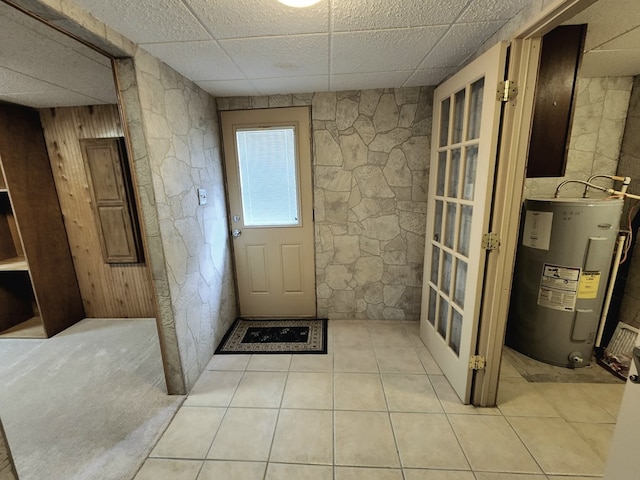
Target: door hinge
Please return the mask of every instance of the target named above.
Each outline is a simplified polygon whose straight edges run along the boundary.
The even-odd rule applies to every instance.
[[[482,238],[482,242],[481,245],[483,249],[490,251],[498,249],[500,245],[500,237],[498,233],[494,233],[490,232],[491,233],[485,233]]]
[[[498,83],[497,96],[497,101],[508,102],[513,100],[517,97],[518,91],[517,86],[515,81],[506,80]]]
[[[484,356],[476,355],[474,355],[470,357],[469,362],[469,369],[474,370],[481,370],[485,368],[486,360]]]

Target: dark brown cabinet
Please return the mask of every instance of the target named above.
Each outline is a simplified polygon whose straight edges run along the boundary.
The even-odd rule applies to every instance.
[[[84,318],[84,311],[46,148],[38,112],[28,108],[10,104],[0,104],[0,336],[28,337],[43,338],[52,336]]]

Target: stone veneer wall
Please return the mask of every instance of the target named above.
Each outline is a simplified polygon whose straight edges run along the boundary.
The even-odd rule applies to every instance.
[[[216,106],[213,97],[154,57],[140,49],[134,59],[135,78],[126,78],[126,60],[117,67],[131,137],[148,247],[157,299],[161,338],[165,363],[173,369],[171,375],[182,375],[183,388],[173,388],[172,393],[187,393],[213,355],[214,350],[236,315],[236,299],[232,268]],[[203,206],[198,205],[197,188],[206,188],[209,202]],[[138,158],[135,152],[146,152],[146,157]],[[136,112],[136,96],[140,108]]]
[[[615,175],[624,131],[633,79],[632,77],[606,77],[602,78],[579,78],[573,123],[570,138],[565,177],[535,178],[526,179],[524,193],[525,197],[553,197],[558,184],[567,179],[587,180],[592,174],[602,174]],[[585,188],[578,185],[566,185],[561,191],[561,196],[581,197]],[[606,186],[611,185],[605,181],[601,180],[597,183]]]
[[[420,313],[422,276],[424,253],[427,195],[433,92],[433,87],[422,87],[274,96],[218,98],[218,108],[224,110],[311,105],[312,111],[317,308],[318,316],[333,319],[367,319],[418,320]]]
[[[633,86],[622,144],[617,174],[623,176],[630,176],[632,180],[629,189],[630,193],[640,195],[640,137],[638,133],[640,129],[640,77],[634,77]],[[635,231],[636,240],[627,275],[625,289],[622,299],[618,320],[636,327],[640,329],[640,244],[637,240],[640,231]]]

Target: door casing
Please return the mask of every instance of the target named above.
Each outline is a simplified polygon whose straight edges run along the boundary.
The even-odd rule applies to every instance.
[[[500,248],[489,255],[486,264],[486,278],[483,294],[483,307],[480,318],[477,349],[477,354],[486,358],[486,367],[475,375],[472,391],[472,403],[477,406],[491,407],[496,405],[500,366],[505,335],[516,249],[517,245],[530,130],[533,116],[533,103],[538,70],[541,39],[543,35],[598,0],[556,0],[542,10],[538,16],[524,25],[512,35],[508,79],[517,81],[518,94],[514,101],[508,102],[505,112],[505,128],[501,135],[501,148],[498,156],[492,213],[491,231],[500,233]]]

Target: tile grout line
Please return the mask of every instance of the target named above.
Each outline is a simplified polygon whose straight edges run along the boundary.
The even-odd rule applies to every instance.
[[[400,453],[397,437],[396,431],[391,417],[391,413],[388,400],[386,388],[382,376],[381,370],[378,374],[384,397],[387,410],[387,417],[390,425],[395,447],[401,474],[403,480],[407,480],[406,479],[403,462]],[[376,356],[377,361],[377,356],[374,349],[374,353]],[[404,329],[406,333],[406,328],[404,328]]]
[[[247,367],[251,359],[251,356],[247,362],[247,363],[242,371],[241,370],[242,374],[235,387],[233,393],[230,397],[226,407],[221,407],[225,409],[224,415],[222,417],[214,435],[212,439],[208,449],[204,456],[203,463],[204,467],[204,461],[206,461],[210,453],[216,438],[224,421],[226,418],[230,408],[231,408],[231,404],[245,375]]]
[[[275,440],[276,434],[278,427],[285,393],[291,371],[291,366],[293,362],[293,354],[291,354],[288,368],[286,371],[286,376],[281,395],[279,405],[277,411],[274,428],[272,435],[271,440],[269,451],[267,455],[265,469],[263,477],[263,480],[266,480],[267,475],[271,461],[271,457]]]
[[[337,454],[337,441],[336,418],[336,404],[335,397],[336,393],[335,384],[335,368],[336,370],[335,355],[336,351],[335,324],[329,320],[328,321],[327,330],[331,332],[331,338],[327,337],[327,354],[329,351],[329,340],[331,340],[332,362],[331,382],[332,388],[332,412],[331,416],[332,422],[332,476],[333,480],[336,480],[337,474],[336,458]]]
[[[540,463],[537,457],[532,452],[527,444],[518,432],[511,422],[510,417],[503,415],[509,426],[531,456],[534,461],[544,475],[548,477],[549,474],[547,473]],[[525,417],[528,418],[546,418],[544,417]],[[561,418],[563,417],[558,417]]]
[[[335,332],[335,328],[332,328],[332,332],[333,340],[332,338],[333,356],[331,377],[332,387],[332,449],[333,461],[332,478],[336,480],[337,472],[337,427],[336,429],[337,421],[336,398],[335,371],[336,367],[335,360],[335,351],[336,345]],[[329,324],[330,328],[335,324]]]

